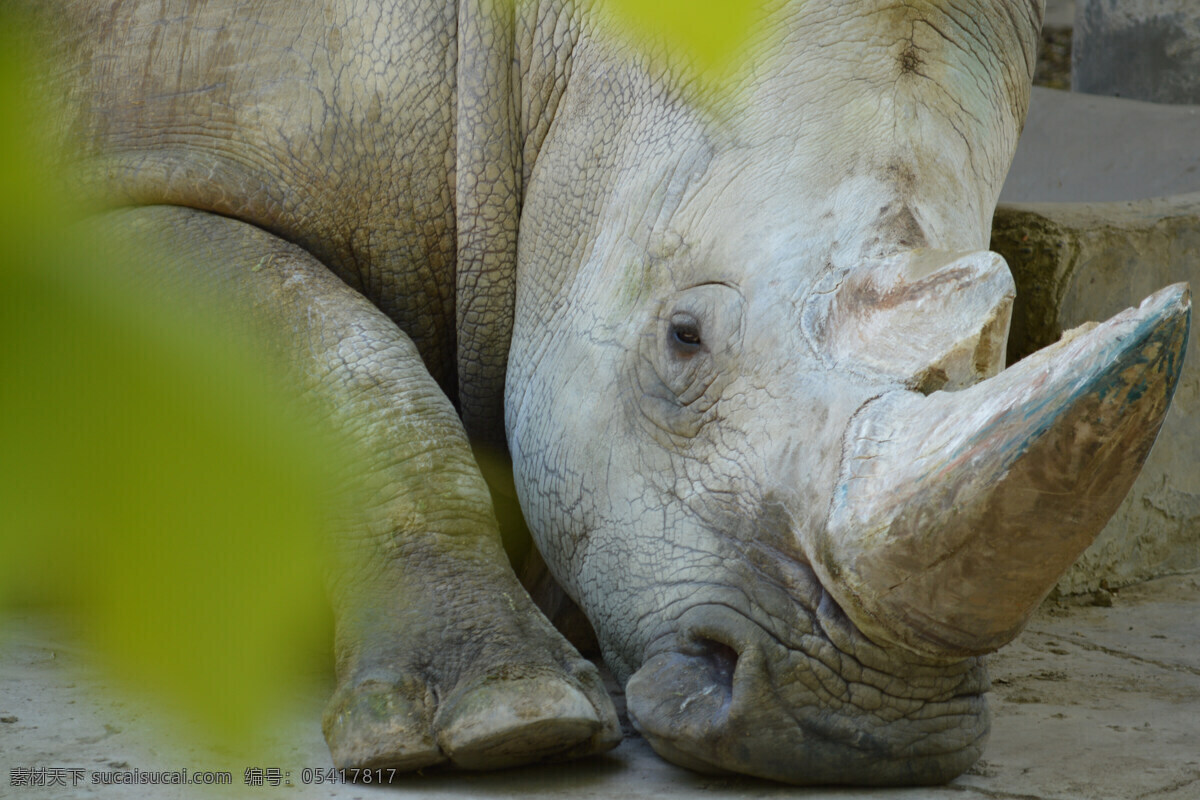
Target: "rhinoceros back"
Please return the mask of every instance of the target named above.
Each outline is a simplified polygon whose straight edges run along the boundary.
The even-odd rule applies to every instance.
[[[81,66],[61,74],[64,114],[81,154],[89,190],[104,204],[172,204],[198,208],[248,221],[307,249],[349,285],[364,293],[412,338],[437,382],[454,397],[454,300],[455,226],[453,204],[456,33],[454,3],[400,0],[329,0],[315,4],[221,0],[166,2],[101,0],[43,5],[55,45],[71,52],[53,62]]]

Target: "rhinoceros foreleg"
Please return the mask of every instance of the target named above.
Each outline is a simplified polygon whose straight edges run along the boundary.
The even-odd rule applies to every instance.
[[[340,767],[415,769],[445,761],[467,768],[489,768],[585,754],[612,747],[621,738],[613,707],[596,673],[538,612],[507,563],[487,489],[454,409],[426,370],[412,342],[395,324],[301,249],[249,224],[191,209],[159,206],[109,213],[99,223],[104,233],[135,244],[145,264],[201,273],[203,289],[277,334],[270,338],[291,375],[332,421],[363,448],[367,507],[334,538],[330,586],[337,626],[336,665],[338,686],[325,711],[323,728],[335,763]]]

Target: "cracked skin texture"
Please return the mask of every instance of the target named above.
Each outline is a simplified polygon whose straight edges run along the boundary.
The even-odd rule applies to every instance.
[[[632,50],[605,31],[589,3],[519,1],[510,13],[493,3],[332,0],[316,3],[100,1],[38,4],[51,33],[51,67],[81,186],[98,207],[97,230],[119,242],[136,242],[165,273],[201,270],[206,291],[282,335],[274,342],[301,389],[367,448],[363,469],[373,500],[334,543],[338,686],[323,723],[337,765],[490,768],[602,752],[620,739],[616,716],[595,672],[537,611],[507,563],[490,495],[469,443],[511,447],[522,506],[551,571],[588,615],[614,673],[629,681],[632,713],[662,754],[694,769],[739,771],[799,783],[929,783],[949,780],[977,759],[987,730],[984,666],[975,657],[942,664],[886,649],[863,636],[816,579],[801,547],[806,510],[828,505],[845,421],[879,389],[832,371],[800,336],[797,310],[823,273],[920,247],[955,252],[986,248],[990,216],[1025,111],[1040,3],[936,2],[780,7],[762,58],[729,96],[705,109],[680,63]],[[662,351],[671,304],[705,323],[703,351]],[[761,425],[811,405],[802,437]],[[979,333],[947,311],[965,341]],[[797,453],[814,462],[797,473]]]

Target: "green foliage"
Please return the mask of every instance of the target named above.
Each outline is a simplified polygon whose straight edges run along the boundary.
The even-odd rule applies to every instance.
[[[763,23],[767,10],[761,2],[742,0],[599,0],[597,6],[614,30],[632,42],[634,46],[653,57],[667,56],[677,68],[684,67],[684,81],[696,80],[692,88],[700,90],[693,97],[711,105],[720,106],[739,75],[762,49]]]
[[[68,615],[119,681],[197,719],[202,740],[247,747],[293,691],[295,679],[329,636],[323,589],[323,537],[339,505],[331,487],[345,487],[340,445],[295,408],[282,378],[258,357],[250,335],[186,297],[148,291],[128,278],[140,254],[103,252],[77,230],[80,213],[59,188],[43,139],[48,127],[22,73],[31,61],[10,15],[0,16],[0,219],[0,606],[49,605]]]
[[[742,0],[615,0],[604,0],[632,33],[663,37],[670,44],[684,51],[704,70],[725,69],[748,41],[756,19],[756,3]]]

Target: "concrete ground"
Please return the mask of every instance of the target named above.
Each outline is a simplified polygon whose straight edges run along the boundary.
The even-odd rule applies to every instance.
[[[290,719],[261,744],[268,756],[205,749],[184,740],[185,723],[154,724],[156,713],[147,699],[114,695],[105,677],[44,618],[27,614],[0,621],[0,698],[0,798],[189,798],[238,796],[290,798],[498,798],[502,797],[667,798],[704,796],[716,798],[917,798],[971,800],[1197,800],[1200,788],[1200,572],[1158,580],[1083,600],[1049,601],[1020,638],[991,659],[993,732],[983,759],[949,786],[929,789],[799,789],[756,780],[696,775],[661,761],[641,738],[631,735],[611,754],[574,763],[485,774],[438,772],[398,777],[390,786],[304,784],[305,768],[323,770],[332,767],[319,730],[320,709],[328,688],[328,676],[318,676]],[[184,769],[230,772],[233,787],[94,786],[91,775],[103,771],[166,771]],[[13,779],[37,768],[60,768],[66,787],[13,786]],[[280,786],[244,787],[247,768],[280,769]],[[71,787],[69,768],[79,769],[80,785]]]

